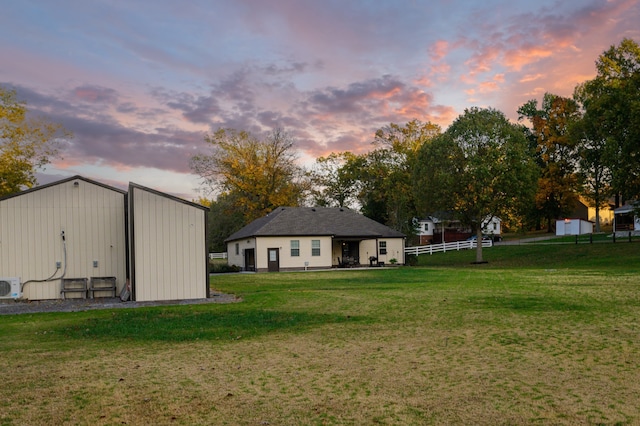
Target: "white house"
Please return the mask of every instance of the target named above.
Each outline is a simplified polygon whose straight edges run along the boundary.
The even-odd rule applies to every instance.
[[[474,230],[468,227],[462,226],[459,221],[447,220],[443,220],[432,216],[417,221],[417,227],[420,246],[434,243],[458,241],[466,239],[474,234]],[[483,221],[482,228],[482,233],[493,237],[499,239],[501,235],[501,219],[497,217],[493,216]]]
[[[614,218],[615,232],[640,232],[640,219],[635,212],[638,207],[638,204],[627,204],[614,210]]]
[[[404,264],[404,234],[394,230],[347,208],[295,207],[281,207],[251,223],[232,235],[226,240],[229,264],[236,265],[246,270],[262,272],[271,271],[322,269],[383,263]]]

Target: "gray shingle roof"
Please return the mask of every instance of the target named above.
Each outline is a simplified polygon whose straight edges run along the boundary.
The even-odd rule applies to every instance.
[[[230,241],[259,236],[333,236],[337,238],[403,238],[405,235],[347,208],[297,207],[280,207],[263,217],[258,219],[231,235],[226,241]]]

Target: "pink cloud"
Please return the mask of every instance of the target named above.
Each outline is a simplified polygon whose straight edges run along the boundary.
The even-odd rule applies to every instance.
[[[114,89],[92,85],[85,85],[83,86],[77,87],[72,91],[72,95],[78,100],[94,103],[112,103],[116,102],[118,98],[117,93]]]
[[[429,52],[430,59],[435,62],[442,60],[449,52],[450,43],[445,40],[438,40],[430,46],[428,50]]]
[[[525,46],[517,50],[512,50],[506,51],[504,55],[503,64],[511,71],[520,71],[524,66],[538,61],[543,58],[546,58],[554,54],[554,50],[549,47],[543,46]]]

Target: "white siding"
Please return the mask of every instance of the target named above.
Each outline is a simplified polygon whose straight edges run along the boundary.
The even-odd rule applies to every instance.
[[[85,278],[107,276],[115,276],[119,292],[126,280],[125,210],[124,205],[125,198],[124,193],[76,178],[0,201],[0,276],[19,276],[23,282],[48,278],[56,271],[56,262],[62,262],[62,268],[55,276],[60,276],[65,268],[67,278]],[[30,283],[25,286],[23,297],[31,300],[60,299],[60,279],[45,283]],[[64,230],[66,241],[66,265],[61,234]],[[79,294],[68,294],[67,297],[79,297]],[[93,266],[94,261],[98,261],[98,267]]]
[[[205,210],[147,190],[136,187],[130,187],[130,202],[133,213],[132,222],[132,256],[134,294],[137,301],[197,299],[206,298],[207,274],[207,261],[205,237]]]
[[[404,264],[404,238],[380,238],[377,240],[365,240],[360,243],[360,260],[362,264],[369,264],[369,257],[377,255],[378,261],[387,263],[388,265],[391,259],[396,259],[398,264]],[[376,246],[381,241],[387,242],[386,243],[387,254],[381,254],[379,250]]]
[[[593,232],[593,223],[579,219],[560,219],[556,221],[556,235],[560,236],[565,235],[576,235],[589,234]]]
[[[229,263],[244,267],[243,250],[247,248],[255,248],[256,262],[257,271],[268,271],[268,248],[279,248],[279,266],[281,271],[288,270],[319,269],[330,268],[337,265],[337,258],[342,257],[341,246],[334,243],[330,236],[285,236],[283,237],[253,237],[248,239],[232,241],[227,244],[227,248]],[[380,261],[388,263],[390,259],[395,258],[399,264],[404,264],[404,238],[381,238],[377,241],[387,241],[387,254],[378,256]],[[361,265],[369,265],[368,257],[377,255],[376,239],[361,241],[359,247]],[[299,256],[291,256],[291,240],[299,240]],[[320,240],[320,256],[312,256],[312,240]],[[240,255],[235,256],[235,243],[239,243]]]
[[[306,236],[288,236],[284,237],[260,237],[256,238],[256,267],[258,271],[266,271],[268,268],[268,248],[279,248],[279,264],[280,270],[300,270],[306,268],[310,269],[329,268],[332,266],[332,242],[331,237],[325,236],[310,237]],[[290,244],[291,240],[299,240],[300,256],[291,256],[291,248]],[[312,256],[311,240],[320,240],[320,256]],[[230,243],[229,247],[230,249],[234,246]]]
[[[246,249],[255,249],[256,243],[254,238],[248,238],[246,239],[238,240],[227,243],[227,254],[228,264],[238,266],[244,269],[246,268],[244,254]],[[236,244],[238,244],[238,254],[236,254]]]

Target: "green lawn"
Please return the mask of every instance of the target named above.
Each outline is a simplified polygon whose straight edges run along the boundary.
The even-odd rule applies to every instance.
[[[0,354],[4,361],[4,398],[0,398],[0,424],[272,424],[638,424],[640,420],[640,243],[497,246],[484,251],[488,264],[472,265],[475,253],[467,251],[420,257],[418,267],[267,274],[233,274],[212,276],[212,288],[242,297],[242,303],[223,305],[200,305],[8,316],[0,316]]]

